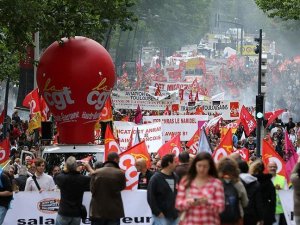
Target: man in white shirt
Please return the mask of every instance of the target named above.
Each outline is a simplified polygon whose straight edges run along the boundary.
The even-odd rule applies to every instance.
[[[56,186],[54,182],[53,177],[44,173],[45,169],[45,160],[41,158],[37,158],[35,161],[36,170],[35,174],[27,179],[25,187],[25,191],[38,191],[40,192],[45,191],[51,191],[55,190]]]

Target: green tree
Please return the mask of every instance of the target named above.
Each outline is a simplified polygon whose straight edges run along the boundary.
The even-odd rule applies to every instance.
[[[300,5],[298,0],[255,0],[255,1],[259,8],[263,10],[270,17],[279,17],[285,20],[299,20],[300,18]]]
[[[40,32],[41,43],[42,47],[46,47],[54,41],[58,41],[63,37],[69,37],[78,35],[89,37],[101,42],[105,37],[107,30],[114,30],[118,26],[123,30],[131,29],[132,22],[136,21],[134,14],[130,9],[134,4],[134,0],[84,0],[86,1],[75,0],[0,0],[0,22],[1,44],[9,53],[13,55],[17,54],[24,55],[25,51],[28,46],[33,46],[33,34],[38,31]],[[2,64],[9,63],[11,61],[3,61]],[[0,80],[4,78],[0,72]],[[13,74],[5,74],[10,76]]]

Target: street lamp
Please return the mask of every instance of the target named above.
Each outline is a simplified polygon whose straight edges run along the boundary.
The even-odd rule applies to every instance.
[[[223,23],[232,24],[236,26],[237,30],[237,41],[236,52],[238,52],[238,25],[241,29],[241,36],[240,41],[241,39],[240,51],[240,55],[243,55],[243,36],[244,28],[243,24],[237,23],[238,18],[234,18],[234,20],[235,22],[220,20],[220,16],[218,13],[215,18],[216,18],[216,23],[215,23],[219,28],[219,23]]]

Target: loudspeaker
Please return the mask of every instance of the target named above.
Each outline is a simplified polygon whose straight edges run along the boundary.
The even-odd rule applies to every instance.
[[[41,139],[44,140],[52,140],[53,138],[53,123],[50,121],[44,121],[46,122],[41,122]]]

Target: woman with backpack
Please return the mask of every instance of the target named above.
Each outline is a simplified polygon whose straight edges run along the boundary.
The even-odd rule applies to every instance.
[[[261,159],[256,160],[250,164],[249,173],[255,177],[256,177],[258,181],[260,184],[261,193],[263,208],[262,206],[263,213],[263,217],[264,225],[271,225],[276,221],[275,219],[276,197],[276,191],[272,181],[272,175],[270,174],[264,174],[263,172],[265,168],[263,163]]]
[[[220,220],[219,215],[224,209],[224,192],[222,182],[217,177],[217,171],[212,157],[209,153],[203,152],[197,155],[193,160],[186,176],[181,179],[178,190],[176,201],[176,208],[181,211],[180,222],[181,225],[220,225]]]
[[[243,219],[244,213],[243,209],[248,205],[248,199],[246,190],[243,184],[239,178],[239,170],[238,165],[236,161],[228,157],[224,157],[219,161],[217,166],[219,178],[222,180],[224,189],[225,199],[225,208],[224,212],[220,214],[221,220],[221,225],[243,225]]]

